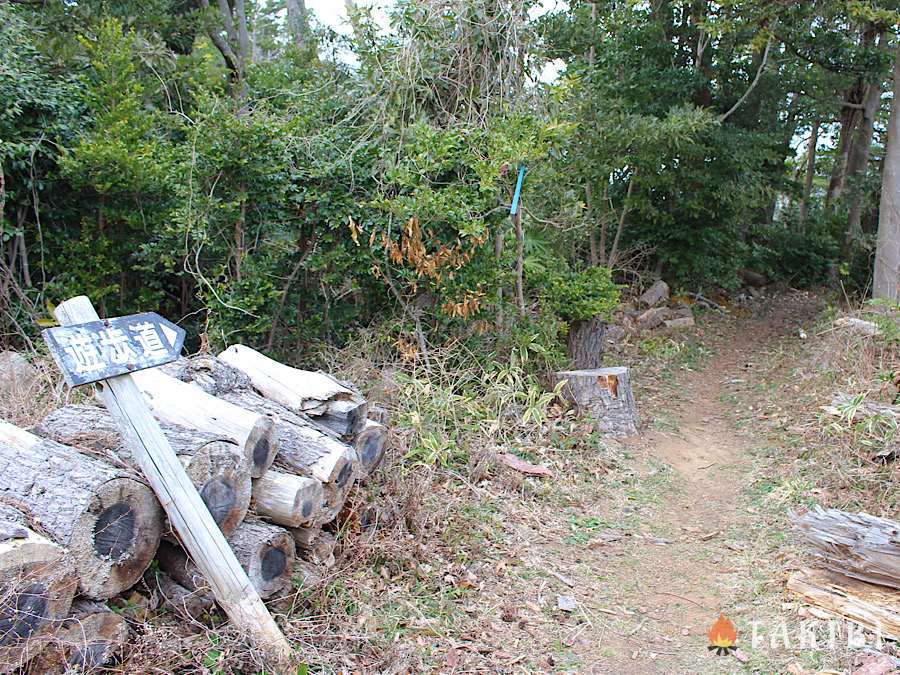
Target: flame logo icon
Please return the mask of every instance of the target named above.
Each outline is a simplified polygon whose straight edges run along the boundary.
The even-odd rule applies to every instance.
[[[717,620],[709,630],[707,634],[710,642],[708,649],[715,652],[719,655],[724,655],[736,647],[737,632],[734,625],[724,614],[720,614]]]

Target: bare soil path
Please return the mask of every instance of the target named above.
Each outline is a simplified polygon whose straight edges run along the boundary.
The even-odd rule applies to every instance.
[[[752,489],[760,474],[772,469],[773,460],[764,438],[754,436],[752,401],[757,364],[814,314],[814,305],[806,295],[786,297],[751,309],[744,318],[712,321],[706,335],[706,354],[693,369],[678,369],[656,389],[641,391],[638,373],[638,401],[646,421],[645,430],[618,449],[624,459],[607,475],[590,475],[590,465],[572,468],[567,477],[557,478],[556,495],[549,486],[524,507],[502,502],[497,516],[491,568],[484,566],[482,598],[494,598],[488,621],[465,636],[492,645],[474,660],[451,654],[448,670],[524,672],[672,673],[787,672],[787,665],[803,660],[803,653],[750,648],[750,622],[777,622],[782,615],[784,562],[780,559],[785,507],[760,500]],[[746,661],[709,652],[706,633],[721,612],[736,624]],[[576,601],[575,612],[559,609],[559,595]],[[486,619],[483,606],[476,613]]]

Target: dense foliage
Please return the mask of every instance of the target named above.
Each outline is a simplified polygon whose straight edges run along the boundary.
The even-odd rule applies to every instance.
[[[623,283],[659,274],[682,289],[736,286],[743,266],[796,283],[823,283],[842,275],[863,289],[868,280],[885,120],[880,93],[888,81],[896,20],[892,3],[833,0],[791,4],[754,1],[571,2],[568,9],[542,14],[531,0],[395,0],[387,30],[364,7],[351,11],[352,37],[344,38],[317,24],[300,0],[237,0],[212,7],[206,1],[87,2],[0,3],[0,205],[0,325],[7,341],[31,341],[49,305],[74,294],[87,293],[107,314],[156,309],[218,345],[243,340],[283,353],[299,353],[320,340],[344,344],[358,327],[384,321],[401,351],[412,358],[450,336],[479,339],[541,334],[557,348],[568,323],[611,313]],[[526,167],[519,217],[508,215],[519,168]],[[538,77],[549,60],[562,69],[552,81]]]

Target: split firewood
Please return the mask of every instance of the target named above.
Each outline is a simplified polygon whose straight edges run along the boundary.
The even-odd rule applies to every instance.
[[[636,433],[638,418],[630,381],[629,369],[625,367],[613,367],[588,370],[562,371],[555,373],[556,382],[566,381],[562,394],[595,420],[600,431],[618,436],[626,436]]]
[[[299,527],[317,520],[321,515],[325,498],[322,483],[317,479],[269,470],[260,478],[253,481],[253,508],[256,514],[268,521],[287,527]]]
[[[77,584],[73,566],[64,549],[32,529],[32,524],[22,512],[6,504],[0,503],[0,672],[5,673],[16,669],[39,653],[51,639],[68,614]]]
[[[234,531],[247,514],[251,496],[250,466],[243,451],[236,443],[194,430],[169,424],[160,424],[163,431],[185,468],[187,473],[220,529],[227,535]],[[83,405],[70,405],[49,413],[34,430],[37,434],[64,444],[78,447],[133,468],[137,468],[137,463],[128,444],[124,440],[112,416],[102,407]]]
[[[122,650],[128,638],[128,627],[125,619],[102,603],[83,600],[79,600],[73,603],[70,615],[49,646],[39,658],[40,663],[33,664],[31,670],[35,672],[90,672],[109,664]]]
[[[263,474],[273,462],[278,450],[273,421],[264,415],[257,414],[230,404],[223,400],[207,394],[197,387],[192,386],[167,375],[157,369],[149,369],[132,373],[132,377],[143,394],[154,414],[160,421],[200,431],[231,440],[243,448],[251,468],[251,476],[257,478]]]
[[[242,371],[250,378],[254,387],[264,395],[296,412],[302,412],[314,417],[322,424],[344,436],[353,436],[361,431],[367,418],[367,402],[360,394],[327,374],[301,370],[284,365],[248,347],[241,345],[233,345],[219,355],[221,360]]]
[[[811,551],[821,565],[835,572],[867,582],[900,589],[900,522],[873,516],[864,513],[854,514],[832,509],[816,508],[800,514],[791,514],[791,520],[795,529],[811,547]]]
[[[355,442],[356,453],[359,460],[358,469],[361,478],[367,478],[378,468],[384,457],[389,437],[388,429],[382,424],[368,419],[363,429],[356,437]]]
[[[829,571],[803,569],[792,573],[787,583],[787,589],[801,596],[806,602],[857,623],[874,632],[880,632],[883,637],[895,640],[900,639],[900,592],[880,586],[866,583]]]
[[[107,599],[133,585],[142,575],[154,556],[163,531],[163,512],[152,490],[135,475],[48,439],[43,439],[0,420],[0,496],[23,507],[39,528],[60,545],[68,549],[76,571],[80,593],[92,599]]]
[[[290,584],[292,569],[295,556],[295,546],[293,538],[287,530],[261,521],[245,520],[227,540],[260,596],[266,598],[278,593]],[[180,547],[165,542],[160,546],[158,558],[161,569],[180,585],[191,591],[208,588],[207,584],[199,570]]]

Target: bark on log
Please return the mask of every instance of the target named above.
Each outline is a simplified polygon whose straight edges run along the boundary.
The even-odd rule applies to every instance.
[[[200,590],[190,590],[179,584],[163,572],[157,571],[147,579],[147,584],[150,589],[155,592],[163,605],[177,616],[188,621],[196,621],[210,613],[215,605],[215,598],[211,592]]]
[[[269,470],[266,474],[253,482],[253,509],[261,518],[285,527],[298,527],[315,521],[320,517],[325,499],[322,482],[313,478],[305,477]]]
[[[606,324],[602,317],[595,317],[589,320],[572,322],[570,328],[567,339],[567,353],[575,369],[588,369],[601,367],[603,358]]]
[[[82,454],[71,448],[36,436],[0,420],[0,495],[26,508],[33,521],[58,544],[67,548],[75,566],[81,593],[93,599],[107,599],[127,588],[140,578],[155,554],[163,529],[163,512],[152,490],[135,476],[114,468],[99,460]]]
[[[866,582],[900,589],[900,523],[888,519],[871,516],[864,513],[854,514],[832,509],[824,509],[817,507],[802,514],[792,513],[790,517],[793,527],[811,547],[811,551],[821,565],[833,571]]]
[[[227,539],[260,596],[266,599],[290,585],[293,563],[295,558],[295,545],[292,535],[285,529],[258,521],[247,520]],[[158,559],[161,568],[176,582],[192,592],[208,586],[197,568],[180,547],[165,542],[160,546]]]
[[[364,398],[349,387],[326,374],[296,369],[282,364],[248,347],[241,345],[233,345],[219,355],[221,360],[247,374],[256,389],[264,395],[296,412],[302,412],[316,418],[319,422],[343,436],[353,436],[361,431],[367,418],[367,404]]]
[[[0,502],[0,672],[5,673],[14,670],[41,652],[69,613],[77,583],[73,567],[64,549],[31,529],[31,524],[22,512]]]
[[[301,555],[304,559],[319,567],[326,569],[333,567],[335,563],[335,551],[337,544],[336,537],[331,532],[321,531],[309,545],[300,549]]]
[[[787,589],[797,594],[809,603],[841,616],[885,637],[894,640],[900,640],[900,592],[855,580],[833,572],[806,569],[793,572],[787,583]]]
[[[357,461],[355,450],[321,430],[304,418],[281,405],[248,390],[239,390],[221,395],[222,399],[234,405],[256,413],[270,416],[274,424],[274,433],[279,449],[277,464],[293,472],[312,477],[326,483],[334,483],[341,487],[352,479]]]
[[[291,528],[290,531],[294,538],[297,549],[302,552],[311,549],[317,537],[322,533],[322,529],[321,525],[314,525],[305,527]]]
[[[337,482],[341,488],[356,467],[347,464],[354,464],[358,458],[355,453],[350,453],[336,432],[322,426],[302,412],[297,412],[252,390],[249,378],[240,371],[221,360],[210,356],[202,356],[189,359],[182,359],[162,367],[163,371],[184,382],[190,382],[207,392],[246,410],[272,418],[275,422],[275,433],[279,450],[277,462],[292,472],[316,478],[324,483]]]
[[[638,417],[631,387],[629,369],[625,367],[615,367],[589,370],[563,371],[555,373],[556,382],[566,381],[563,390],[563,395],[576,404],[581,411],[588,414],[597,421],[598,428],[602,432],[617,436],[627,436],[637,432]]]
[[[133,373],[132,377],[144,396],[156,417],[163,422],[200,431],[231,440],[243,448],[251,468],[251,476],[258,479],[273,462],[278,450],[273,421],[267,417],[241,409],[206,393],[201,389],[168,376],[157,369],[149,369]]]
[[[247,515],[251,497],[250,467],[243,449],[233,442],[219,439],[212,435],[173,425],[161,424],[162,429],[219,528],[227,535],[234,531]],[[70,405],[49,413],[35,429],[37,434],[64,444],[81,448],[139,471],[139,467],[112,416],[102,407],[83,405]]]
[[[71,615],[59,633],[52,649],[58,653],[67,666],[82,672],[88,672],[108,664],[120,653],[128,638],[128,629],[126,620],[102,603],[79,600],[73,604]]]
[[[368,419],[365,426],[355,439],[355,450],[359,460],[358,467],[360,478],[367,478],[376,470],[383,460],[389,437],[388,429],[382,424]]]

